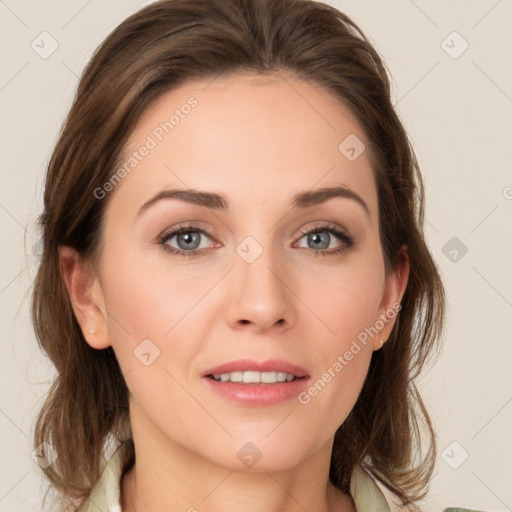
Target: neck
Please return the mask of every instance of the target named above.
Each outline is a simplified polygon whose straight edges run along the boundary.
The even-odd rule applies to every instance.
[[[144,419],[139,418],[140,422],[132,417],[132,430],[135,447],[135,464],[123,477],[121,485],[121,505],[123,512],[148,512],[156,510],[179,510],[191,512],[223,512],[227,509],[242,512],[305,512],[357,512],[352,498],[333,486],[328,477],[329,464],[332,444],[327,443],[322,449],[303,460],[297,466],[277,471],[232,471],[200,456],[175,443],[161,432],[144,423]]]
[[[132,469],[126,473],[122,481],[121,508],[124,512],[148,512],[156,510],[184,510],[188,512],[199,512],[206,509],[210,512],[218,512],[235,507],[243,512],[255,512],[263,509],[278,512],[302,512],[306,511],[331,512],[356,512],[355,505],[351,497],[341,492],[329,483],[323,493],[312,496],[313,492],[305,493],[294,487],[291,492],[286,488],[273,475],[269,474],[266,482],[256,482],[250,487],[234,482],[227,485],[228,476],[215,487],[208,489],[198,482],[195,488],[182,489],[173,496],[169,491],[169,487],[158,487],[149,484],[148,480],[138,475],[136,464]],[[165,493],[161,493],[162,489],[166,489]],[[186,494],[191,497],[185,499]],[[221,492],[220,487],[224,487]]]

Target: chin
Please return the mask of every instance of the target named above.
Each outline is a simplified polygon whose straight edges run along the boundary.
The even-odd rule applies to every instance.
[[[313,447],[302,446],[293,440],[277,437],[271,441],[265,438],[268,434],[260,436],[248,434],[247,436],[237,436],[232,442],[225,445],[216,444],[216,452],[209,455],[205,454],[213,463],[234,472],[275,472],[288,470],[300,464],[309,452],[313,452]]]

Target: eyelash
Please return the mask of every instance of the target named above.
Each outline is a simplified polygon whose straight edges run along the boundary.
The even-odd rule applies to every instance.
[[[327,232],[336,236],[342,243],[338,248],[329,250],[325,249],[316,251],[317,250],[309,249],[314,257],[321,256],[333,256],[338,255],[346,251],[355,245],[355,240],[347,233],[327,224],[312,227],[310,230],[301,230],[301,235],[300,239],[307,235],[315,233]],[[162,233],[158,238],[157,241],[167,252],[188,258],[201,255],[211,248],[196,249],[188,251],[171,247],[166,243],[168,240],[181,233],[194,232],[200,233],[210,238],[212,237],[204,230],[192,224],[188,224],[177,227],[171,231]]]

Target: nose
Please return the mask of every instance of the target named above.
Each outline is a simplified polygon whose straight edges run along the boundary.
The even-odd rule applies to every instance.
[[[229,276],[226,293],[229,297],[229,304],[227,310],[227,321],[233,329],[251,329],[259,333],[274,329],[280,331],[289,328],[295,321],[295,309],[292,278],[291,273],[282,271],[272,251],[266,248],[255,261],[248,262],[236,253],[234,267]]]

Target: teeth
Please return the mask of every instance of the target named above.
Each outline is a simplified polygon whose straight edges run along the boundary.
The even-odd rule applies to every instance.
[[[249,384],[254,383],[271,383],[269,384],[280,382],[291,381],[295,379],[294,375],[283,372],[274,372],[276,371],[269,372],[247,371],[235,371],[237,372],[225,373],[212,376],[217,381],[225,382],[229,381],[234,382],[241,382]]]

